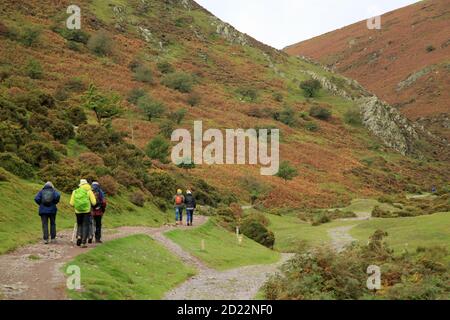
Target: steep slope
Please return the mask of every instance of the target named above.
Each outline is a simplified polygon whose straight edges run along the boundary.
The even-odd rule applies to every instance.
[[[193,188],[202,203],[216,206],[236,201],[249,201],[251,195],[256,195],[258,201],[267,206],[311,207],[343,204],[357,195],[364,196],[387,192],[416,191],[447,183],[449,174],[448,164],[434,161],[422,147],[423,134],[399,115],[354,82],[306,61],[285,54],[260,43],[222,22],[192,1],[148,0],[81,1],[82,31],[75,33],[64,30],[68,1],[29,1],[26,5],[9,0],[0,3],[0,62],[2,66],[0,87],[1,121],[0,165],[11,171],[19,165],[30,170],[30,178],[56,180],[57,187],[70,189],[81,176],[102,179],[119,186],[119,191],[124,193],[139,189],[150,199],[161,206],[161,199],[167,203],[176,187]],[[189,170],[149,159],[145,145],[170,123],[173,128],[181,127],[192,131],[194,120],[203,120],[203,128],[281,128],[280,156],[282,161],[289,161],[300,173],[292,181],[260,176],[259,166],[237,165],[199,165]],[[116,95],[123,111],[111,120],[97,121],[95,112],[87,107],[86,100],[97,98],[88,88],[91,83],[112,102]],[[166,107],[166,114],[149,120],[133,98],[137,91],[132,89],[138,89]],[[306,98],[299,86],[300,82],[314,77],[320,78],[324,87],[315,98]],[[363,123],[368,127],[347,124],[343,117],[360,105],[366,111]],[[308,116],[308,110],[315,105],[330,110],[333,116],[327,122]],[[187,111],[186,117],[178,124],[172,120],[174,113],[183,109]],[[421,159],[404,156],[420,154]]]
[[[449,118],[450,108],[450,6],[447,0],[427,0],[381,15],[381,29],[368,30],[365,20],[306,41],[289,46],[283,50],[292,55],[310,57],[338,72],[355,79],[368,89],[398,109],[410,119],[416,121],[438,135],[450,141],[450,122]]]

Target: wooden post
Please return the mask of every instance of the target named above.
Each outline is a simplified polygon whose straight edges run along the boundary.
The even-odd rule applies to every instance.
[[[201,250],[204,251],[205,251],[205,241],[203,238],[201,241]]]

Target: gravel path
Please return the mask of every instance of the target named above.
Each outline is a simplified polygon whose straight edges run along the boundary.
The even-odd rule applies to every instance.
[[[331,239],[331,245],[333,249],[339,253],[340,252],[344,251],[345,247],[349,245],[354,241],[358,241],[350,235],[349,232],[355,225],[351,225],[349,226],[344,226],[340,227],[332,228],[328,230],[328,233]]]
[[[12,300],[62,300],[67,299],[65,291],[65,277],[60,268],[78,255],[86,252],[96,247],[95,243],[85,250],[70,243],[71,231],[67,230],[58,233],[56,244],[45,245],[41,243],[24,246],[11,253],[0,256],[0,298]],[[105,230],[104,235],[104,242],[136,234],[146,234],[153,238],[181,259],[185,263],[193,266],[198,270],[198,274],[167,294],[166,299],[252,299],[266,279],[269,273],[275,272],[280,264],[290,257],[285,253],[280,262],[272,265],[259,265],[243,267],[224,271],[219,271],[209,268],[201,261],[164,236],[165,232],[178,228],[186,229],[186,226],[166,225],[158,228],[140,227],[123,227],[112,230]],[[209,218],[201,216],[196,216],[196,221],[197,226],[204,224]]]

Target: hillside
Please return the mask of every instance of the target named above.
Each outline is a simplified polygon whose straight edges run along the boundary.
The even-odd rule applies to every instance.
[[[232,202],[250,202],[251,197],[267,207],[321,207],[344,205],[357,196],[426,190],[432,185],[442,186],[449,181],[448,163],[435,160],[433,141],[423,132],[359,85],[312,63],[285,54],[260,43],[221,21],[192,1],[147,0],[80,1],[82,30],[76,32],[65,29],[67,1],[28,1],[26,5],[10,0],[0,3],[0,103],[1,107],[0,146],[0,166],[26,179],[40,183],[50,178],[60,190],[69,192],[81,176],[99,179],[111,194],[139,194],[164,209],[177,187],[193,189],[202,204],[215,206]],[[192,130],[194,120],[202,120],[204,128],[279,128],[281,132],[280,158],[298,169],[299,175],[289,182],[275,176],[264,177],[259,174],[259,165],[200,165],[188,170],[151,158],[146,144],[160,133],[164,135],[179,127]],[[322,88],[316,96],[308,98],[299,87],[300,82],[313,78],[321,80]],[[308,114],[312,105],[329,110],[332,118],[320,119]],[[163,110],[151,118],[143,112],[142,104],[158,105]],[[91,107],[100,101],[118,108],[100,114]],[[364,110],[363,120],[355,111],[359,106]],[[344,119],[353,112],[355,119],[353,123]],[[430,53],[437,55],[446,48]]]
[[[416,121],[440,137],[446,139],[447,147],[450,140],[450,92],[450,74],[449,70],[450,54],[450,6],[447,0],[427,0],[381,15],[381,30],[368,30],[365,20],[320,36],[287,47],[283,50],[291,55],[309,57],[338,72],[356,80],[369,90],[397,108],[411,120]]]

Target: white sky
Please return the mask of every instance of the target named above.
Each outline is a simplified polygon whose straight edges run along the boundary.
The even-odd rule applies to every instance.
[[[419,0],[194,0],[212,13],[242,32],[246,33],[258,40],[279,49],[284,47],[322,34],[377,15],[417,2]]]

